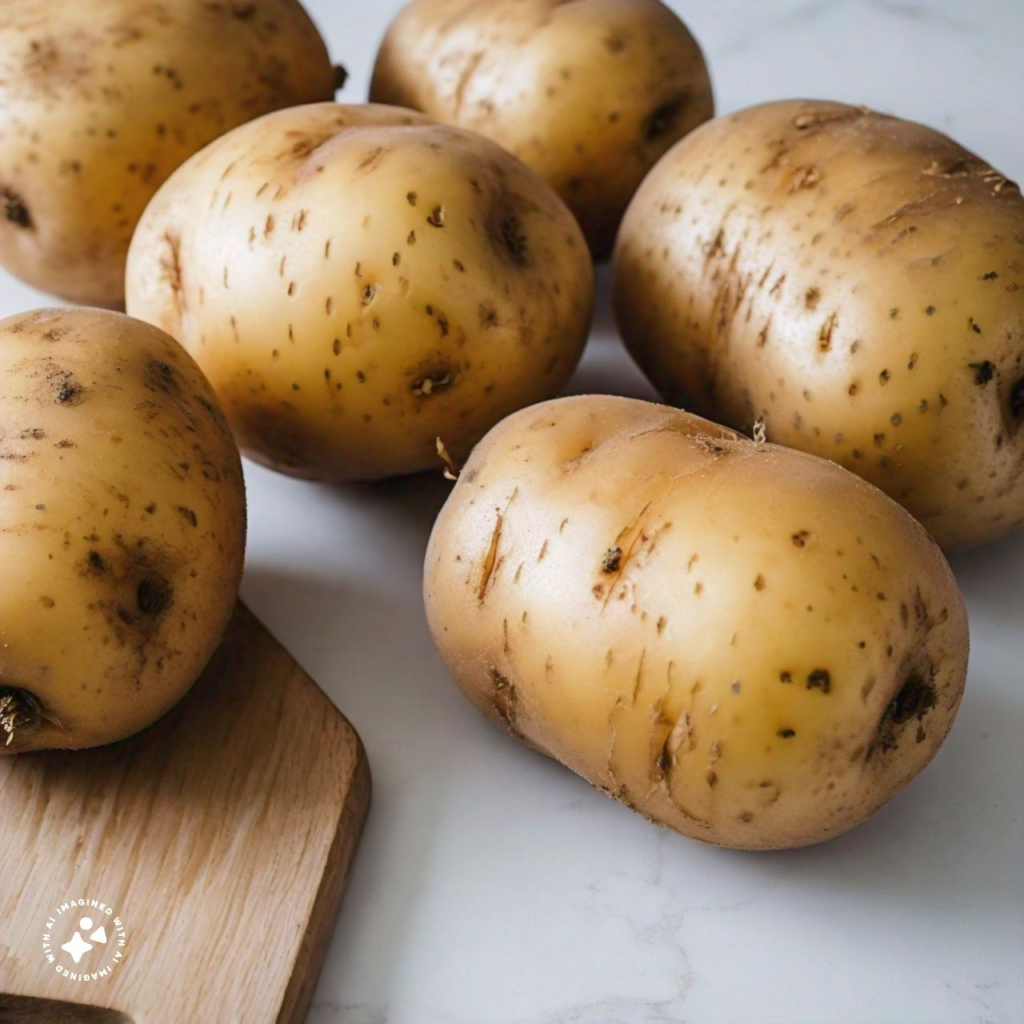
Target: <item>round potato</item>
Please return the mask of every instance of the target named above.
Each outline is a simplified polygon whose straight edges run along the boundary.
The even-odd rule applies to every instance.
[[[232,613],[242,568],[245,533],[245,496],[238,453],[211,389],[190,357],[163,332],[119,314],[87,309],[40,310],[0,320],[0,688],[0,752],[95,746],[123,738],[153,722],[185,694],[211,655]]]
[[[938,750],[958,709],[966,672],[968,637],[963,600],[942,554],[922,528],[884,494],[833,464],[796,451],[747,440],[709,422],[668,407],[622,398],[588,396],[557,400],[517,413],[493,429],[474,452],[436,523],[426,557],[425,598],[430,628],[442,657],[457,684],[485,714],[643,815],[695,839],[743,849],[797,847],[837,836],[867,817],[918,773]]]
[[[320,36],[297,0],[181,0],[159,4],[148,0],[6,0],[0,7],[0,264],[31,285],[74,301],[115,306],[123,303],[125,260],[132,233],[146,204],[169,174],[193,153],[230,128],[277,108],[332,98],[337,79]]]
[[[544,177],[557,190],[579,220],[591,249],[599,256],[609,253],[626,206],[645,174],[678,139],[714,114],[711,85],[701,49],[680,19],[659,0],[492,0],[411,0],[391,26],[378,55],[371,87],[371,100],[419,109],[437,120],[476,130],[500,143]]]
[[[317,104],[269,115],[226,135],[184,165],[160,191],[143,218],[128,257],[128,311],[166,329],[190,350],[215,386],[243,451],[258,461],[296,476],[335,481],[378,479],[438,466],[437,438],[458,457],[504,414],[559,392],[579,359],[589,328],[594,277],[584,241],[569,211],[543,181],[492,142],[462,129],[439,126],[408,110]]]
[[[1018,187],[954,142],[931,129],[854,107],[817,101],[792,101],[756,106],[705,125],[674,148],[644,182],[624,221],[615,260],[614,297],[619,326],[631,352],[658,388],[674,402],[743,429],[762,419],[769,439],[834,460],[880,487],[910,510],[946,549],[960,548],[997,538],[1024,524],[1024,204]]]

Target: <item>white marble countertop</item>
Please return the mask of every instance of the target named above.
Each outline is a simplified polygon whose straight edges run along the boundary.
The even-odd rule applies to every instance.
[[[649,825],[560,767],[510,741],[478,715],[450,683],[429,641],[420,599],[421,560],[429,528],[447,490],[441,480],[413,480],[361,490],[301,484],[248,465],[251,529],[244,597],[359,728],[370,754],[375,802],[309,1019],[316,1024],[862,1024],[1020,1024],[1024,1009],[1024,535],[953,560],[971,612],[973,648],[967,694],[951,736],[929,771],[867,824],[827,845],[791,853],[745,855],[705,847]],[[719,111],[798,94],[864,103],[942,128],[1017,180],[1024,175],[1024,4],[1012,0],[676,0],[710,60]],[[342,98],[364,100],[376,43],[400,0],[305,0],[352,76]],[[652,395],[616,340],[602,293],[593,340],[572,389]],[[0,272],[0,315],[53,303]]]

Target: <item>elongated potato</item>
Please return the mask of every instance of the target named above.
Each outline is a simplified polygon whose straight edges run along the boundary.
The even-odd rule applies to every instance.
[[[883,489],[910,510],[947,549],[961,548],[993,539],[1020,527],[1024,520],[1024,206],[1018,187],[960,146],[930,128],[835,103],[793,100],[751,108],[704,125],[669,153],[641,187],[625,219],[615,262],[614,289],[619,327],[633,355],[663,394],[687,408],[742,428],[763,418],[769,439],[837,461]]]
[[[569,212],[546,183],[493,143],[469,131],[434,124],[411,111],[388,107],[317,104],[276,113],[231,132],[192,159],[165,185],[147,210],[131,247],[127,279],[128,311],[169,331],[192,353],[214,385],[244,451],[256,460],[296,476],[338,481],[376,479],[438,467],[437,438],[458,458],[490,427],[512,410],[557,394],[573,371],[587,338],[594,276],[583,237]]]
[[[212,391],[192,359],[165,333],[119,314],[87,309],[41,310],[0,320],[0,753],[95,746],[126,737],[153,722],[185,694],[209,659],[233,611],[242,567],[245,537],[245,494],[238,454]]]
[[[370,100],[419,109],[436,120],[472,129],[497,141],[544,177],[571,207],[595,255],[607,256],[628,201],[646,173],[676,141],[714,113],[711,84],[701,49],[680,18],[660,0],[413,0],[404,7],[388,31],[376,60]]]
[[[130,239],[145,206],[172,171],[211,140],[235,126],[274,109],[332,98],[337,81],[323,41],[298,0],[6,0],[0,6],[0,264],[29,284],[77,302],[115,306],[123,302],[125,262]]]
[[[967,624],[961,595],[940,551],[918,523],[878,490],[825,460],[768,444],[757,444],[694,416],[650,403],[611,397],[573,397],[517,412],[494,428],[474,451],[434,528],[426,558],[425,597],[430,628],[448,670],[470,699],[511,733],[556,758],[601,789],[661,824],[707,842],[752,849],[800,846],[838,835],[870,815],[926,766],[946,736],[961,699],[967,660]]]

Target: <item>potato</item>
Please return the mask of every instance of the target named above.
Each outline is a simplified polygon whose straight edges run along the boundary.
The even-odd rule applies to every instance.
[[[802,846],[836,836],[866,818],[925,767],[944,739],[960,702],[967,663],[967,624],[961,594],[941,553],[921,527],[881,492],[826,460],[744,438],[693,415],[633,399],[585,396],[557,400],[516,413],[492,430],[473,453],[435,526],[426,556],[425,601],[432,635],[455,682],[485,714],[645,816],[693,838],[730,847],[760,849]]]
[[[1024,524],[1024,202],[1017,187],[969,152],[932,129],[846,105],[794,100],[750,108],[704,126],[673,149],[645,181],[624,221],[615,260],[614,297],[620,330],[637,361],[668,399],[739,428],[763,419],[769,439],[834,460],[880,487],[910,510],[946,549],[962,548],[1004,535]]]
[[[680,19],[659,0],[494,0],[411,0],[391,26],[378,55],[371,87],[370,100],[419,109],[437,120],[473,129],[497,141],[547,179],[575,213],[593,250],[598,256],[608,254],[626,206],[645,174],[676,141],[714,113],[711,85],[701,49]]]
[[[222,132],[273,109],[332,98],[337,80],[322,40],[298,0],[177,0],[169,4],[146,0],[6,0],[0,7],[0,264],[31,285],[77,302],[114,306],[123,303],[125,259],[132,233],[148,200],[176,167]]]
[[[239,457],[211,389],[190,357],[164,333],[119,314],[94,309],[41,310],[0,320],[0,687],[0,752],[89,747],[121,739],[153,722],[183,696],[210,657],[232,613],[242,568],[245,531],[245,499]]]
[[[196,156],[173,176],[146,211],[129,254],[128,311],[167,330],[190,350],[213,383],[244,452],[258,461],[293,475],[335,481],[378,479],[438,466],[437,437],[458,457],[507,412],[558,393],[578,361],[589,327],[594,276],[583,238],[569,211],[541,180],[498,146],[468,131],[435,125],[414,112],[384,107],[319,104],[272,114],[232,132]]]

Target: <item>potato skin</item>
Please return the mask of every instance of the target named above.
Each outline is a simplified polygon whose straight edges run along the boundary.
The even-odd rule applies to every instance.
[[[213,652],[234,607],[242,566],[245,535],[245,495],[238,454],[212,391],[189,356],[163,332],[119,314],[87,309],[38,310],[0,320],[0,645],[0,701],[16,687],[22,710],[39,706],[41,717],[15,721],[12,739],[0,732],[0,752],[9,753],[54,747],[79,748],[107,743],[137,732],[164,713],[185,694]]]
[[[671,408],[624,398],[586,396],[562,399],[524,410],[497,425],[474,451],[435,526],[426,556],[425,601],[432,635],[454,680],[485,714],[643,815],[693,838],[742,849],[797,847],[837,836],[867,817],[925,767],[946,735],[960,702],[967,663],[967,622],[961,595],[941,552],[920,526],[881,492],[825,460],[768,444],[757,444],[713,424]]]
[[[331,481],[370,480],[439,467],[437,437],[458,457],[506,413],[557,393],[572,373],[587,339],[594,277],[584,241],[569,211],[539,178],[490,141],[467,131],[433,124],[418,114],[398,108],[318,104],[269,115],[218,140],[173,175],[146,212],[130,251],[127,309],[176,336],[197,359],[216,389],[244,452],[258,461],[292,475]]]
[[[1006,535],[1024,522],[1024,204],[1018,188],[962,147],[929,128],[842,104],[790,100],[751,108],[704,125],[669,153],[641,187],[624,221],[615,260],[614,299],[620,330],[636,360],[670,401],[741,428],[763,418],[770,440],[829,458],[876,484],[909,509],[946,549],[962,548]]]
[[[387,33],[376,62],[370,96],[372,101],[412,107],[438,120],[469,128],[491,137],[539,173],[557,190],[579,220],[591,248],[599,257],[609,253],[627,203],[645,174],[678,139],[714,114],[712,88],[701,49],[682,21],[658,0],[472,0],[414,0],[402,10]]]
[[[210,141],[231,128],[271,110],[334,97],[335,73],[317,30],[297,0],[180,0],[158,4],[147,0],[7,0],[0,8],[0,264],[29,284],[77,302],[109,306],[123,304],[125,259],[132,233],[148,201],[173,170]]]

